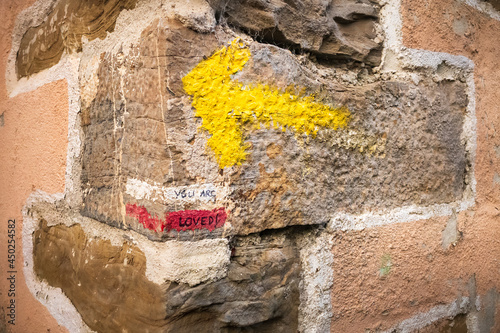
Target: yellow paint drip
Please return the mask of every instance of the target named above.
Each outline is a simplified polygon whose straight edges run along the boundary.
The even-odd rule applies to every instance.
[[[314,101],[314,96],[300,96],[293,93],[293,87],[284,92],[266,85],[259,84],[251,87],[246,87],[236,81],[232,80],[230,76],[241,70],[250,58],[251,54],[247,46],[235,39],[228,47],[224,47],[216,52],[209,58],[200,62],[194,69],[183,78],[184,90],[193,97],[192,104],[196,111],[196,116],[203,119],[202,128],[206,129],[211,135],[207,143],[214,153],[221,168],[242,164],[245,159],[248,146],[243,139],[242,126],[248,123],[255,124],[257,128],[262,124],[267,127],[281,128],[284,132],[287,128],[300,134],[315,135],[320,127],[337,129],[346,127],[350,117],[350,112],[345,107],[335,108]]]

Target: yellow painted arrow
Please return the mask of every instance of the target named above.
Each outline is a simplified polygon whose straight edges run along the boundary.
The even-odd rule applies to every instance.
[[[293,93],[293,88],[283,91],[260,84],[249,87],[231,79],[231,75],[241,71],[250,58],[251,54],[247,46],[239,40],[234,40],[228,47],[224,47],[216,52],[209,58],[200,62],[194,69],[183,78],[183,83],[185,91],[192,96],[192,104],[196,111],[196,116],[202,118],[202,128],[206,129],[211,135],[207,143],[214,153],[221,168],[242,164],[246,157],[248,145],[243,141],[242,126],[247,123],[269,127],[288,129],[300,134],[315,135],[320,127],[336,129],[346,127],[350,118],[350,113],[345,107],[335,108],[315,101],[314,96],[300,96]]]

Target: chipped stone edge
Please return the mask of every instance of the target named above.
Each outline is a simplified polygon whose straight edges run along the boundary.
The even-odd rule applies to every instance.
[[[18,80],[15,67],[17,51],[20,45],[22,37],[28,28],[39,25],[55,5],[58,0],[38,0],[31,6],[25,9],[18,15],[12,35],[12,44],[6,67],[6,86],[10,98],[35,90],[46,84],[66,79],[68,92],[68,142],[66,163],[64,197],[68,204],[75,208],[80,206],[82,202],[81,181],[81,150],[83,135],[80,123],[80,97],[79,70],[82,60],[87,54],[91,54],[104,45],[109,49],[116,51],[130,48],[131,42],[138,40],[143,29],[166,11],[163,7],[163,0],[139,1],[135,9],[122,11],[117,19],[114,32],[108,34],[104,40],[96,39],[83,45],[83,52],[70,54],[64,52],[58,64],[36,74]],[[128,26],[127,22],[135,22]]]
[[[469,297],[460,297],[448,304],[435,306],[425,313],[420,313],[399,323],[393,327],[381,333],[411,333],[423,328],[439,320],[447,317],[452,318],[460,314],[465,314],[469,311],[470,305]]]
[[[44,202],[54,204],[58,201],[64,199],[62,194],[49,195],[40,191],[30,195],[25,206],[22,211],[23,218],[22,239],[22,248],[24,260],[23,271],[25,280],[28,288],[38,301],[46,307],[59,324],[67,328],[69,332],[88,333],[93,331],[85,324],[77,310],[67,296],[62,292],[60,288],[55,288],[49,285],[46,281],[42,281],[37,278],[33,268],[34,267],[33,252],[33,235],[38,224],[37,218],[30,213],[28,208],[36,202]]]
[[[68,150],[66,172],[65,197],[71,206],[76,207],[81,203],[80,180],[81,167],[79,160],[81,145],[81,133],[78,115],[80,104],[78,77],[78,69],[81,57],[97,49],[122,47],[127,47],[131,41],[140,37],[139,29],[127,30],[126,23],[132,17],[136,25],[145,26],[151,23],[158,15],[153,9],[162,7],[162,3],[158,0],[148,3],[140,2],[134,10],[121,12],[117,20],[115,32],[103,40],[97,39],[86,44],[82,53],[70,55],[65,53],[58,64],[31,77],[17,80],[15,70],[15,50],[19,47],[23,32],[29,27],[40,23],[46,13],[54,4],[56,0],[39,0],[32,6],[22,11],[18,18],[14,29],[11,49],[6,72],[7,87],[10,97],[36,89],[45,84],[59,80],[66,79],[68,83],[69,113]],[[464,211],[474,205],[476,180],[474,174],[476,143],[475,90],[473,73],[474,63],[468,58],[444,53],[405,48],[402,42],[402,21],[400,12],[401,0],[387,0],[382,2],[381,23],[386,37],[384,42],[383,59],[379,70],[384,71],[390,67],[387,62],[389,52],[396,54],[398,63],[397,68],[403,72],[407,69],[429,69],[435,71],[440,64],[444,63],[465,73],[467,82],[469,103],[463,131],[468,159],[472,166],[468,174],[468,185],[464,191],[463,200],[452,203],[427,206],[409,206],[386,211],[360,214],[336,214],[331,218],[330,227],[336,229],[356,229],[399,222],[407,222],[437,216],[449,216],[452,208]],[[136,11],[149,13],[138,25]],[[125,32],[127,37],[124,42],[116,39]],[[477,0],[462,0],[468,3],[477,3]]]
[[[425,70],[435,75],[439,65],[443,64],[465,76],[467,90],[468,102],[461,139],[464,145],[470,167],[466,175],[466,186],[461,200],[450,203],[427,206],[410,205],[390,210],[353,214],[337,213],[332,216],[323,237],[332,242],[331,233],[337,230],[361,230],[396,223],[402,223],[444,216],[450,216],[454,213],[466,210],[474,206],[476,195],[475,162],[477,142],[477,136],[476,131],[474,65],[473,61],[463,56],[456,56],[446,53],[406,48],[403,44],[402,31],[401,0],[386,0],[381,2],[380,22],[385,34],[384,46],[381,65],[377,70],[383,73],[405,76],[418,81],[419,77],[410,70]],[[331,298],[325,309],[329,316],[316,312],[323,304],[322,298],[308,303],[308,297],[314,289],[319,289],[329,296],[327,290],[331,290],[330,279],[315,279],[316,275],[310,275],[309,271],[313,268],[307,258],[303,257],[303,253],[307,253],[316,247],[323,257],[332,264],[324,269],[330,269],[330,274],[333,279],[333,254],[330,246],[321,246],[324,241],[319,239],[312,244],[301,249],[301,259],[304,266],[303,279],[301,283],[301,304],[299,310],[299,324],[302,332],[328,332],[331,324]],[[463,297],[448,305],[440,305],[425,313],[419,314],[400,323],[385,333],[412,332],[444,317],[466,312],[469,300]],[[304,318],[321,318],[317,326],[305,326]]]
[[[474,65],[470,59],[449,54],[404,48],[402,44],[402,23],[400,11],[401,0],[388,0],[382,3],[381,22],[386,36],[381,71],[387,70],[388,51],[394,53],[398,62],[396,70],[402,72],[406,69],[425,68],[434,70],[443,62],[452,67],[465,71],[467,80],[469,103],[463,132],[469,134],[464,139],[469,159],[472,165],[468,175],[469,183],[461,201],[449,204],[434,205],[429,207],[413,206],[399,208],[385,212],[367,213],[359,215],[345,214],[336,214],[329,224],[328,230],[316,239],[310,240],[303,238],[299,240],[301,261],[304,266],[300,290],[299,327],[302,332],[317,332],[329,330],[332,315],[330,293],[333,276],[333,256],[330,246],[325,246],[332,242],[330,232],[336,229],[355,230],[400,222],[407,222],[439,216],[450,216],[454,209],[461,211],[473,207],[475,200],[475,188],[474,167],[476,143],[475,97],[473,71]],[[65,188],[64,193],[51,196],[43,193],[32,193],[23,210],[23,251],[25,258],[25,279],[32,294],[47,307],[56,320],[73,332],[92,332],[85,324],[72,304],[59,288],[50,287],[46,282],[38,280],[33,271],[33,251],[32,236],[38,221],[30,215],[28,208],[37,202],[55,203],[64,198],[69,205],[75,207],[81,202],[81,196],[79,183],[81,168],[79,163],[81,136],[78,115],[80,102],[79,98],[78,69],[81,58],[104,45],[112,48],[111,40],[95,40],[84,45],[84,52],[74,55],[63,54],[61,61],[51,68],[34,75],[28,79],[17,80],[15,72],[15,57],[22,35],[26,28],[40,23],[46,13],[56,0],[39,0],[32,6],[24,10],[18,18],[13,34],[12,45],[6,72],[7,89],[10,97],[34,90],[45,84],[59,80],[66,79],[68,83],[69,107],[68,150]],[[435,307],[426,314],[414,317],[400,323],[398,327],[411,327],[416,320],[437,320],[437,316],[444,316],[457,307],[456,302],[443,308]],[[318,257],[330,264],[320,267],[321,278],[315,273],[317,266],[308,255]],[[125,25],[125,14],[121,13],[118,18],[114,35]],[[145,21],[149,24],[159,13],[148,15]],[[468,4],[476,8],[477,0],[464,0]],[[319,291],[321,298],[310,297]],[[88,224],[82,223],[83,228],[88,230]],[[136,12],[137,8],[133,11],[129,11],[129,15]],[[144,236],[133,234],[137,237]]]
[[[33,235],[39,224],[40,219],[45,218],[48,226],[59,225],[71,226],[79,224],[89,239],[109,240],[112,245],[121,247],[123,243],[128,242],[138,247],[146,257],[146,276],[150,281],[160,285],[167,280],[194,286],[200,283],[220,280],[226,276],[229,265],[231,253],[228,240],[223,238],[194,241],[182,241],[174,240],[161,243],[149,241],[146,237],[131,230],[120,230],[74,213],[65,201],[62,193],[51,195],[39,190],[32,193],[27,200],[22,212],[23,216],[23,229],[22,234],[25,280],[30,291],[49,311],[59,323],[67,328],[71,332],[92,332],[83,321],[79,313],[60,288],[50,287],[46,281],[39,280],[34,271],[33,246]],[[189,265],[191,251],[207,256],[212,256],[213,260],[202,265],[195,261]],[[183,268],[175,271],[175,267]]]
[[[378,71],[412,77],[411,69],[426,70],[434,74],[440,80],[436,72],[439,66],[445,65],[465,77],[467,88],[468,104],[464,121],[461,141],[465,146],[465,150],[470,166],[466,174],[466,186],[461,200],[450,203],[425,206],[411,205],[388,210],[384,210],[359,214],[336,213],[332,215],[328,226],[328,230],[359,230],[391,224],[409,222],[443,216],[451,216],[454,210],[458,212],[466,210],[474,206],[476,195],[475,163],[477,143],[475,104],[474,62],[463,56],[457,56],[446,53],[407,48],[403,46],[401,7],[401,0],[387,0],[382,2],[382,8],[380,14],[382,26],[385,32],[385,37],[382,63]]]
[[[39,25],[56,4],[57,0],[38,0],[31,6],[23,10],[18,16],[13,30],[11,46],[5,73],[6,86],[9,98],[33,91],[47,84],[66,79],[68,94],[68,141],[64,192],[51,195],[40,191],[33,192],[27,200],[23,209],[23,227],[22,240],[25,263],[23,269],[26,283],[32,295],[46,307],[59,324],[65,327],[71,332],[88,333],[93,331],[85,323],[77,310],[61,289],[52,287],[37,277],[33,269],[33,234],[39,224],[32,208],[40,204],[50,205],[72,209],[78,208],[82,202],[81,181],[81,146],[83,135],[80,123],[80,102],[79,70],[82,59],[98,50],[123,51],[127,52],[132,42],[137,41],[142,31],[156,19],[165,14],[175,15],[173,7],[167,8],[165,0],[141,0],[134,9],[122,11],[117,19],[114,32],[108,34],[107,38],[94,40],[83,45],[83,52],[71,54],[64,52],[56,65],[26,78],[18,80],[15,66],[17,51],[25,31],[31,27]],[[60,218],[48,225],[63,223],[68,226],[79,223],[89,237],[108,239],[114,245],[121,246],[126,239],[139,247],[146,257],[146,277],[154,283],[161,284],[168,278],[174,281],[187,283],[192,286],[205,281],[214,281],[226,276],[230,257],[230,251],[227,239],[195,241],[200,248],[210,249],[215,246],[222,259],[217,261],[217,267],[210,267],[200,273],[198,269],[193,268],[176,277],[166,276],[164,266],[165,256],[160,254],[169,254],[168,247],[178,241],[172,241],[152,246],[146,237],[130,231],[119,231],[94,222],[90,219],[82,217],[74,217],[68,219]],[[198,274],[199,278],[189,279],[189,274]],[[127,22],[135,22],[132,26]]]
[[[57,194],[52,196],[42,191],[37,191],[31,194],[23,210],[29,218],[35,218],[36,225],[43,217],[47,222],[47,226],[62,225],[71,226],[76,224],[80,225],[88,238],[110,241],[111,245],[121,247],[125,242],[129,242],[138,247],[145,255],[147,259],[146,266],[146,277],[151,281],[157,284],[162,284],[166,280],[193,285],[208,281],[215,281],[225,277],[230,258],[229,242],[226,238],[208,239],[193,241],[184,241],[172,240],[164,242],[151,242],[147,237],[132,230],[122,230],[80,215],[67,206],[61,195]],[[189,258],[189,253],[182,253],[183,247],[202,255],[208,253],[212,254],[216,253],[221,258],[214,257],[212,262],[204,262],[205,266],[195,267],[189,267],[188,263],[182,261],[184,257]],[[173,272],[172,266],[185,266],[189,269]],[[28,232],[32,235],[36,228],[30,219]],[[192,277],[193,273],[198,276]]]

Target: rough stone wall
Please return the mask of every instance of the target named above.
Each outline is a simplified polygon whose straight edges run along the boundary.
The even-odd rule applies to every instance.
[[[2,5],[9,17],[2,30],[2,87],[0,136],[6,163],[2,163],[2,220],[17,220],[17,323],[8,324],[8,284],[0,287],[0,328],[12,332],[38,331],[103,332],[144,331],[157,332],[464,332],[495,332],[500,330],[499,284],[500,272],[496,200],[500,178],[494,167],[500,150],[496,141],[496,66],[499,50],[494,47],[500,24],[495,1],[442,0],[427,4],[402,0],[282,1],[114,1],[38,0],[20,13],[6,2]],[[34,327],[26,308],[33,307],[32,318],[45,318]],[[3,245],[8,241],[7,226],[0,234]],[[7,254],[0,265],[7,272]]]

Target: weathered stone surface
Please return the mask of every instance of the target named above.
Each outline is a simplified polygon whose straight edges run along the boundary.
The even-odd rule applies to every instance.
[[[215,8],[220,16],[226,19],[230,25],[243,29],[258,40],[291,48],[299,48],[313,52],[320,56],[337,59],[352,59],[365,62],[371,65],[379,65],[381,55],[381,38],[377,35],[375,26],[378,19],[379,6],[377,2],[368,0],[358,1],[353,0],[331,1],[307,0],[278,1],[220,0],[210,0],[211,5]]]
[[[296,332],[298,324],[299,284],[300,272],[300,264],[298,252],[296,246],[286,233],[278,232],[265,235],[254,235],[235,239],[232,258],[227,277],[214,283],[201,285],[191,288],[185,285],[171,284],[167,290],[167,313],[171,320],[167,332],[185,332],[200,331],[223,332]]]
[[[275,130],[259,130],[251,133],[248,140],[252,143],[251,156],[236,179],[232,198],[240,209],[235,215],[244,222],[236,226],[237,232],[245,233],[265,228],[277,228],[292,224],[307,224],[311,221],[327,221],[326,212],[342,211],[355,214],[360,212],[415,204],[422,205],[450,202],[460,199],[462,195],[467,162],[461,136],[467,99],[464,84],[458,81],[444,81],[436,83],[426,78],[417,84],[403,80],[380,81],[354,86],[322,81],[315,83],[311,74],[297,67],[288,71],[274,70],[279,63],[290,63],[277,49],[274,54],[269,52],[269,47],[255,47],[253,67],[239,74],[238,79],[249,83],[257,78],[268,79],[278,86],[286,86],[294,82],[298,85],[308,87],[310,92],[319,91],[328,99],[347,106],[354,116],[348,128],[366,133],[363,139],[378,137],[378,144],[384,148],[379,155],[360,152],[362,144],[348,149],[338,144],[338,137],[343,134],[330,130],[320,131],[315,139],[297,137],[292,133]],[[271,158],[265,153],[270,142],[282,147],[282,156]],[[262,53],[271,58],[267,66],[259,59],[265,59]]]
[[[52,286],[61,288],[77,309],[89,327],[98,332],[146,331],[153,332],[296,332],[298,323],[300,264],[297,246],[289,232],[277,232],[264,235],[254,235],[235,239],[227,276],[215,282],[204,282],[194,286],[167,281],[162,287],[149,281],[145,278],[145,257],[138,248],[125,241],[122,246],[112,246],[109,241],[89,238],[78,224],[68,227],[64,225],[48,226],[43,219],[34,235],[34,269],[38,276]]]
[[[161,327],[165,322],[165,295],[161,287],[147,280],[145,276],[146,260],[143,253],[136,247],[125,242],[122,247],[112,246],[109,241],[89,239],[78,224],[70,227],[59,225],[48,227],[46,221],[41,221],[40,229],[34,233],[34,269],[39,278],[47,281],[51,286],[61,288],[74,305],[88,326],[98,332],[122,332],[123,327],[130,331],[138,331],[161,332]]]
[[[100,0],[83,1],[73,0],[60,0],[41,25],[29,29],[22,38],[16,60],[17,74],[18,78],[26,77],[51,67],[59,62],[64,52],[72,53],[81,51],[83,37],[92,40],[98,38],[104,39],[108,32],[112,32],[118,16],[123,9],[133,9],[138,0],[114,0],[110,1]]]
[[[337,212],[358,213],[410,205],[428,205],[453,202],[462,198],[467,159],[461,138],[465,111],[468,102],[464,83],[457,80],[434,81],[423,76],[417,81],[398,78],[379,78],[362,67],[352,69],[323,67],[276,46],[247,42],[252,58],[230,79],[250,87],[260,84],[285,90],[288,86],[331,106],[347,106],[351,115],[349,126],[343,130],[319,129],[317,136],[294,133],[293,129],[260,128],[244,123],[241,129],[248,147],[246,160],[242,165],[220,169],[207,143],[210,134],[199,129],[203,120],[196,117],[188,95],[184,92],[182,78],[205,58],[234,38],[221,30],[213,34],[198,34],[172,20],[155,23],[143,33],[142,40],[129,55],[102,53],[97,71],[98,83],[95,96],[82,111],[85,136],[83,159],[84,215],[112,225],[136,230],[155,240],[172,238],[191,239],[250,233],[300,224],[318,224],[326,222]],[[168,214],[181,211],[200,216],[218,209],[224,210],[228,218],[211,229],[194,227],[195,220],[181,219],[175,223],[194,223],[189,227],[171,229]],[[209,186],[212,197],[202,198]]]
[[[188,98],[183,92],[181,77],[195,64],[210,54],[217,44],[214,35],[202,35],[184,27],[176,21],[169,21],[168,29],[160,29],[157,22],[143,33],[141,42],[127,58],[122,54],[103,54],[97,73],[98,87],[95,97],[82,112],[85,136],[82,181],[85,192],[83,215],[124,227],[125,217],[125,203],[135,203],[136,199],[125,193],[128,179],[140,179],[178,186],[191,185],[203,176],[212,180],[218,180],[219,174],[215,163],[209,161],[196,131],[198,120],[194,119]],[[190,208],[173,202],[165,207],[163,202],[148,202],[147,207],[151,214],[163,216],[164,212]],[[134,230],[140,227],[135,219],[128,218]],[[198,168],[197,173],[190,172],[188,162],[194,168]],[[149,236],[158,238],[157,233],[149,232]]]

